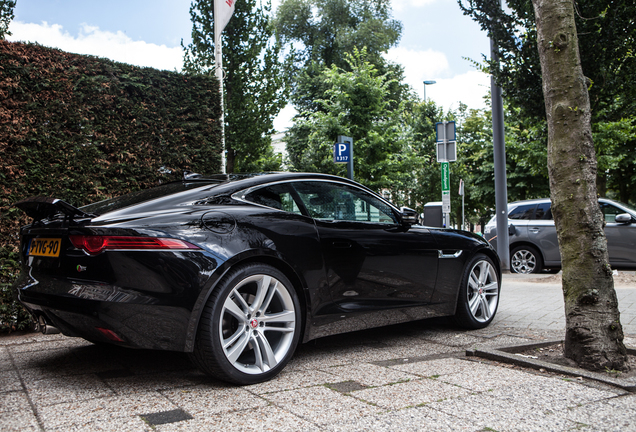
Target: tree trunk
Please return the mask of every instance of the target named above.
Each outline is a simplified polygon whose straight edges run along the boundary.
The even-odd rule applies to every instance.
[[[566,320],[565,355],[584,368],[591,370],[626,370],[628,366],[612,273],[609,263],[607,245],[603,228],[604,220],[598,204],[596,182],[597,166],[591,131],[591,116],[586,81],[581,68],[572,0],[533,0],[538,34],[538,46],[541,63],[548,129],[548,165],[553,213],[558,235],[563,271],[562,286],[564,295]]]

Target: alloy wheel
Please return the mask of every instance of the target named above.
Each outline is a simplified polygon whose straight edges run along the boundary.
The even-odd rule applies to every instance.
[[[496,270],[487,260],[480,260],[472,268],[470,272],[467,289],[468,303],[469,310],[475,320],[482,323],[490,320],[495,312],[498,304],[499,287]]]
[[[249,374],[261,374],[274,368],[286,355],[292,346],[295,333],[297,329],[295,306],[288,287],[274,277],[264,274],[258,274],[245,278],[234,287],[224,301],[220,317],[219,327],[220,339],[223,351],[228,361],[241,372]]]

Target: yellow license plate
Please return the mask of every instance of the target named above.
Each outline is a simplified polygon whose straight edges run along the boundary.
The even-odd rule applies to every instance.
[[[61,239],[57,238],[35,238],[31,240],[28,256],[35,256],[58,257],[60,252]]]

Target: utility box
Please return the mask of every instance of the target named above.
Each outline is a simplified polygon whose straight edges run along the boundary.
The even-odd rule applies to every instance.
[[[424,218],[423,225],[434,227],[443,227],[443,223],[442,202],[429,202],[424,205]]]

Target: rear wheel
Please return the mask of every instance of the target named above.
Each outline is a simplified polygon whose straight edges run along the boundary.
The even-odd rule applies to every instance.
[[[224,278],[210,298],[202,314],[194,351],[191,357],[196,366],[206,373],[222,380],[242,385],[252,384],[269,380],[280,372],[291,358],[299,341],[301,317],[299,301],[293,286],[283,273],[273,267],[262,264],[250,264],[233,270]]]
[[[514,248],[511,252],[511,259],[510,268],[512,272],[521,274],[540,273],[543,267],[542,259],[538,251],[534,248],[530,246],[521,246]]]
[[[464,328],[473,329],[483,328],[489,325],[494,318],[498,306],[500,287],[496,268],[492,260],[488,257],[479,253],[469,261],[464,271],[455,318],[456,323]]]

